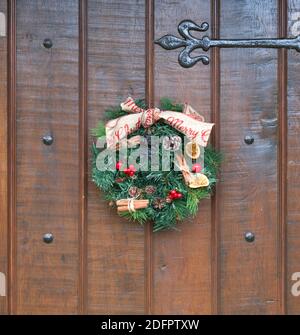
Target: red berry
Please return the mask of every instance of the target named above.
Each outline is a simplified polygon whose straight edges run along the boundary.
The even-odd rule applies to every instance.
[[[129,170],[134,171],[136,171],[135,167],[133,166],[135,165],[130,165],[129,168]]]
[[[132,176],[136,173],[135,172],[131,170],[130,172],[129,170],[129,176],[133,177]]]
[[[177,194],[177,191],[176,190],[172,190],[168,193],[172,196],[173,196]]]
[[[192,168],[192,172],[196,173],[200,173],[202,169],[201,165],[197,163],[195,164],[194,164]]]
[[[178,199],[182,198],[182,194],[180,193],[178,193],[177,196]]]
[[[119,160],[116,164],[116,170],[120,170],[122,165],[122,162],[120,161]]]
[[[130,171],[127,167],[125,170],[124,168],[124,173],[128,175],[130,172]]]

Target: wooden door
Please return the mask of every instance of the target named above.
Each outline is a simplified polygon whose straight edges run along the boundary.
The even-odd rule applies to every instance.
[[[299,127],[300,91],[300,54],[294,51],[263,49],[217,49],[209,51],[210,65],[197,65],[190,69],[181,68],[177,61],[177,51],[166,51],[153,44],[153,40],[167,33],[175,33],[177,24],[184,19],[210,23],[209,36],[216,38],[253,38],[293,36],[300,33],[300,0],[237,1],[233,0],[156,0],[81,0],[0,0],[0,9],[7,21],[5,32],[0,37],[0,195],[0,271],[6,279],[6,296],[0,296],[0,314],[231,314],[300,314],[300,302],[296,281],[300,279],[300,212],[299,197],[300,153]],[[105,108],[117,104],[128,95],[145,98],[155,106],[163,95],[181,102],[187,101],[209,120],[216,123],[212,143],[224,153],[225,158],[215,196],[202,202],[197,218],[180,226],[180,230],[152,234],[150,224],[144,227],[124,221],[110,208],[90,180],[90,130],[103,115]],[[43,242],[44,233],[52,233],[55,239],[50,245]],[[51,134],[55,140],[52,145],[45,145],[41,138]],[[255,233],[255,240],[252,244],[245,241],[245,232]],[[254,136],[254,143],[248,146],[244,140],[246,135]]]

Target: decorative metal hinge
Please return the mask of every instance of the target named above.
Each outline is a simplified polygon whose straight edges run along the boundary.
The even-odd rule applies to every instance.
[[[179,64],[183,67],[187,68],[191,67],[201,60],[204,65],[209,64],[209,57],[205,55],[202,55],[191,57],[191,52],[196,49],[200,48],[204,51],[208,51],[212,47],[235,48],[281,48],[294,49],[300,53],[300,35],[294,38],[256,39],[211,39],[205,35],[201,40],[196,38],[190,34],[190,31],[207,31],[209,27],[209,24],[205,22],[199,26],[194,22],[190,20],[183,20],[178,26],[178,32],[183,38],[179,38],[173,35],[166,35],[155,41],[155,43],[167,50],[171,50],[183,47],[185,48],[180,53],[178,58]]]

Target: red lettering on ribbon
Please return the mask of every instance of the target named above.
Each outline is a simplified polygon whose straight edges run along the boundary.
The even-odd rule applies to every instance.
[[[208,140],[210,133],[210,129],[208,130],[203,130],[201,133],[201,138],[203,141],[203,142],[207,143],[208,141]]]
[[[192,139],[194,139],[198,136],[199,132],[197,131],[196,131],[190,127],[182,125],[184,124],[184,120],[178,119],[180,118],[169,117],[167,120],[167,121],[170,125],[186,135]]]

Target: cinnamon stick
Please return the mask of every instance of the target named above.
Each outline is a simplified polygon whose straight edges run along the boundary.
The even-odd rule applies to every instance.
[[[141,209],[143,208],[147,208],[149,204],[149,200],[145,199],[140,200],[128,199],[120,199],[122,200],[118,200],[116,203],[118,207],[117,208],[118,212],[121,212],[130,211],[130,209],[129,202],[132,201],[134,211],[135,210]]]
[[[117,206],[125,206],[125,205],[127,206],[129,201],[131,201],[128,199],[120,199],[122,200],[117,200],[116,203]],[[142,199],[138,200],[132,200],[134,203],[135,204],[148,204],[149,202],[149,200],[145,199]]]

